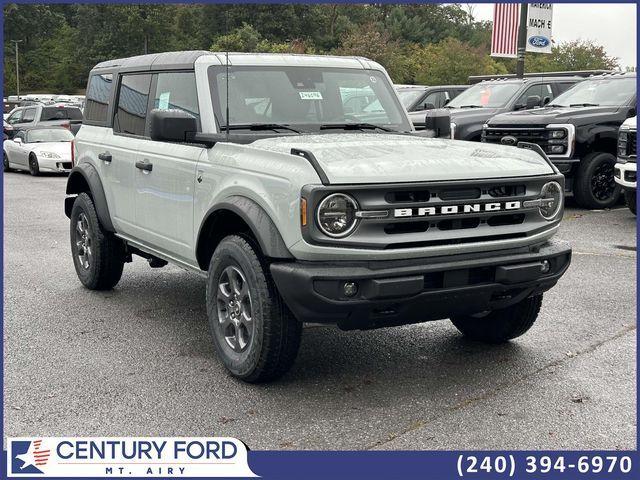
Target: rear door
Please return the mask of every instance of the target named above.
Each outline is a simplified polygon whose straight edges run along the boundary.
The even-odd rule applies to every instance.
[[[137,172],[135,166],[138,151],[146,141],[147,135],[146,121],[152,75],[148,73],[129,73],[119,75],[118,87],[114,109],[113,122],[113,129],[106,129],[104,142],[107,147],[103,153],[102,157],[98,156],[103,180],[107,183],[105,190],[111,216],[117,231],[128,236],[138,238],[141,231],[136,225],[134,185],[134,179]]]
[[[203,147],[180,143],[152,141],[147,137],[141,143],[134,174],[135,192],[135,223],[140,230],[139,237],[144,243],[181,260],[192,259],[194,250],[193,219],[194,190],[196,179],[196,168],[198,160],[205,151]],[[173,72],[160,72],[154,75],[149,105],[151,109],[177,109],[185,111],[199,119],[199,111],[194,71],[175,71]]]

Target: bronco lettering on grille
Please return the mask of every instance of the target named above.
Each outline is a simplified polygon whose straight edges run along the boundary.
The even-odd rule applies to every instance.
[[[439,215],[465,214],[487,212],[494,212],[506,210],[515,210],[520,209],[522,205],[520,201],[510,201],[506,202],[500,202],[453,205],[435,206],[412,208],[400,208],[394,209],[394,217],[434,216]]]

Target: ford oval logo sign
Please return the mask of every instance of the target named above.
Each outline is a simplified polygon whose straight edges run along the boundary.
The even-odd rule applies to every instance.
[[[516,137],[510,136],[505,136],[501,138],[501,144],[506,145],[512,146],[516,145],[518,141]]]
[[[530,45],[534,47],[541,48],[547,47],[550,43],[550,41],[547,37],[541,36],[531,36],[528,41]]]

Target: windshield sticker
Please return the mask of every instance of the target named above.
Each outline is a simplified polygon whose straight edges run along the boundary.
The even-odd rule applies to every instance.
[[[322,100],[323,98],[321,92],[317,91],[301,91],[300,93],[299,91],[300,99],[305,100]]]

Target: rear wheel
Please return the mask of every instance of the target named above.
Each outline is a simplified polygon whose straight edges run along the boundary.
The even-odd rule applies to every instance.
[[[232,375],[247,382],[263,382],[273,380],[287,372],[294,362],[300,345],[302,325],[290,312],[277,291],[268,269],[257,248],[246,239],[232,234],[221,241],[213,254],[209,267],[206,293],[207,311],[215,348],[222,362]]]
[[[10,172],[11,170],[10,165],[9,167],[9,162],[7,154],[4,150],[3,152],[3,171],[6,172]]]
[[[32,154],[32,155],[29,156],[29,171],[32,176],[37,176],[40,174],[39,165],[38,161],[36,156]]]
[[[105,231],[99,221],[92,199],[87,193],[81,193],[74,202],[71,214],[70,236],[72,253],[75,269],[82,284],[92,290],[107,290],[113,288],[119,281],[123,272],[125,253],[122,241],[109,232]]]
[[[581,207],[591,209],[598,209],[609,208],[615,205],[619,199],[621,191],[620,186],[614,181],[614,167],[616,159],[612,154],[601,152],[595,152],[588,155],[580,162],[574,183],[574,193],[576,201]]]
[[[635,215],[637,214],[636,209],[637,211],[636,196],[636,191],[634,190],[625,190],[624,194],[626,203],[630,211]]]
[[[452,318],[452,322],[463,335],[471,339],[491,343],[502,343],[522,335],[530,329],[536,321],[542,302],[543,295],[539,294],[525,299],[516,304],[506,308],[493,311],[483,316],[463,316]]]

